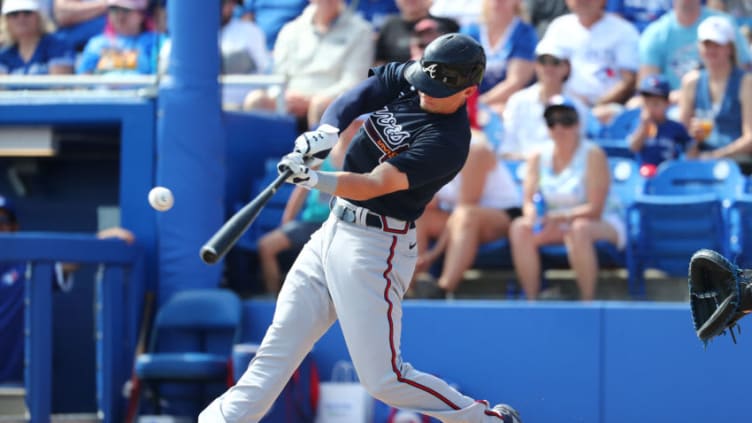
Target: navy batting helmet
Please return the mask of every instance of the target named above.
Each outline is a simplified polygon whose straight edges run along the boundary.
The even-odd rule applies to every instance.
[[[441,98],[450,96],[466,88],[480,83],[485,69],[486,57],[482,46],[471,37],[457,33],[450,33],[438,37],[427,46],[420,61],[414,62],[407,66],[404,77],[418,90],[432,97]]]

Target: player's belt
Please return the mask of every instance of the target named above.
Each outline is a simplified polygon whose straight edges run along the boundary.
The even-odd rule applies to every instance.
[[[332,212],[336,217],[345,222],[377,228],[386,232],[395,233],[405,233],[410,229],[416,228],[414,221],[405,221],[375,213],[365,208],[352,205],[340,199],[336,199],[332,208]]]

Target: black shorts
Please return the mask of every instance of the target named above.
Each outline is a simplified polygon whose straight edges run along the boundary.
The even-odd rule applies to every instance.
[[[301,249],[311,236],[322,224],[322,222],[311,222],[294,220],[281,225],[280,229],[287,237],[291,244],[291,248]]]
[[[518,217],[522,216],[522,208],[518,207],[514,207],[510,208],[504,209],[502,210],[509,216],[510,220],[513,220]]]

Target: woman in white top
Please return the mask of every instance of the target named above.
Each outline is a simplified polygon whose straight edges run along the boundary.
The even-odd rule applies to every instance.
[[[581,139],[578,113],[572,100],[557,95],[550,100],[544,111],[544,116],[553,142],[551,147],[532,154],[527,161],[527,172],[523,186],[523,216],[513,222],[510,229],[510,237],[513,261],[519,282],[529,300],[535,300],[539,294],[541,282],[541,264],[538,249],[541,245],[565,243],[570,265],[574,271],[582,300],[593,300],[595,296],[598,267],[597,255],[594,246],[595,241],[605,240],[621,248],[625,242],[625,226],[618,202],[609,200],[610,172],[607,157],[600,147]],[[533,199],[535,193],[541,193],[546,205],[545,213],[538,219]]]
[[[461,172],[438,192],[432,202],[417,222],[417,240],[420,253],[415,275],[425,272],[435,260],[444,254],[443,270],[437,282],[420,278],[416,283],[433,285],[428,287],[416,286],[417,296],[445,297],[447,293],[453,293],[461,283],[464,272],[472,266],[480,245],[507,236],[511,221],[521,215],[521,194],[507,166],[498,160],[492,146],[480,132],[475,132],[471,144],[468,158]],[[435,240],[433,248],[428,248],[431,240]]]

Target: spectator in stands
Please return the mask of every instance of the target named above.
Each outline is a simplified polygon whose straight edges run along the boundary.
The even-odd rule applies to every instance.
[[[90,38],[102,33],[105,29],[107,20],[108,0],[54,0],[53,7],[53,13],[58,29],[58,33],[70,44],[77,50],[82,50]]]
[[[676,159],[683,155],[690,145],[691,139],[684,125],[668,118],[667,113],[669,102],[670,86],[668,80],[665,76],[656,74],[647,77],[640,82],[639,91],[642,98],[642,109],[640,115],[640,123],[632,134],[628,137],[629,147],[636,155],[639,165],[647,171],[648,175],[653,172],[658,165],[666,160]]]
[[[429,10],[431,15],[439,17],[454,19],[461,27],[479,23],[481,16],[481,2],[484,0],[433,0]]]
[[[0,25],[0,56],[0,74],[72,74],[75,58],[73,49],[61,38],[53,34],[54,29],[49,18],[40,11],[38,0],[4,0],[2,6],[2,21]]]
[[[507,160],[525,160],[530,153],[551,144],[550,134],[543,117],[544,108],[549,99],[563,93],[565,83],[571,71],[571,65],[569,59],[570,51],[547,39],[543,39],[536,47],[535,74],[538,80],[535,84],[512,95],[507,103],[504,112],[504,137],[499,149],[499,154]],[[571,99],[576,105],[580,114],[580,121],[585,122],[589,112],[588,108],[576,99]],[[583,133],[586,125],[580,125]]]
[[[535,47],[537,42],[537,36],[534,28],[520,18],[521,0],[482,0],[481,22],[462,28],[462,32],[476,39],[483,47],[487,56],[487,66],[479,89],[480,93],[479,102],[488,106],[500,114],[509,96],[528,85],[534,76]]]
[[[606,0],[567,0],[567,4],[572,13],[558,17],[550,25],[545,36],[570,51],[571,73],[566,85],[566,91],[568,96],[577,98],[591,108],[594,115],[603,122],[607,122],[622,109],[621,105],[627,101],[634,92],[638,67],[638,43],[639,35],[635,27],[622,18],[604,11]]]
[[[22,383],[23,379],[24,335],[24,289],[26,273],[26,263],[0,263],[0,316],[0,331],[2,338],[0,345],[0,384],[9,383]],[[0,233],[10,233],[20,231],[20,225],[16,209],[12,201],[6,197],[0,194]],[[53,285],[56,291],[68,292],[72,287],[72,280],[66,276],[77,268],[75,264],[57,264],[55,268]],[[133,234],[122,228],[115,228],[104,229],[97,234],[98,238],[118,238],[130,244],[134,241]]]
[[[410,60],[420,60],[427,45],[433,40],[439,36],[445,34],[446,28],[443,28],[438,21],[432,18],[425,18],[416,23],[410,36]]]
[[[237,0],[221,0],[221,18],[220,49],[222,57],[222,74],[243,74],[264,73],[268,71],[271,64],[270,54],[266,47],[265,35],[261,29],[254,23],[233,18],[233,13]]]
[[[265,34],[267,43],[267,50],[273,50],[279,32],[284,25],[299,16],[308,4],[308,0],[244,0],[244,4],[247,16],[260,27]]]
[[[527,161],[527,167],[523,185],[523,216],[513,221],[510,230],[510,239],[514,266],[520,284],[529,300],[535,300],[539,294],[541,282],[541,260],[537,249],[542,245],[562,243],[566,246],[569,262],[576,275],[576,279],[582,301],[595,299],[598,265],[594,242],[600,240],[605,240],[621,248],[625,242],[625,225],[617,199],[609,199],[610,173],[607,157],[600,147],[581,138],[579,115],[575,105],[565,97],[557,96],[550,100],[543,113],[553,141],[551,147],[532,154]],[[546,207],[545,215],[537,216],[533,198],[536,193],[542,194]]]
[[[631,0],[607,0],[606,10],[617,14],[633,24],[640,33],[647,27],[647,25],[661,17],[662,15],[671,10],[672,0],[642,0],[638,2]]]
[[[375,60],[377,64],[395,61],[403,62],[410,59],[410,36],[416,23],[425,18],[431,18],[438,22],[442,33],[459,32],[459,25],[452,19],[432,16],[429,12],[432,0],[395,0],[400,11],[400,15],[391,17],[385,22],[380,31],[376,43]]]
[[[523,8],[525,20],[535,27],[539,39],[543,37],[550,23],[556,18],[565,14],[570,13],[565,0],[524,0],[524,6]]]
[[[703,6],[700,0],[673,0],[673,9],[651,24],[642,33],[639,44],[640,66],[639,76],[640,80],[651,74],[662,74],[668,78],[672,91],[669,98],[672,104],[676,104],[679,100],[679,90],[683,76],[689,71],[699,68],[700,64],[697,39],[697,28],[702,20],[720,13]],[[745,47],[744,39],[741,33],[735,28],[736,57],[738,65],[745,67],[750,61],[749,49]]]
[[[323,111],[334,98],[358,82],[366,78],[373,56],[373,31],[369,24],[346,7],[343,0],[310,0],[311,4],[299,17],[284,26],[279,35],[273,51],[274,73],[285,77],[287,84],[283,93],[260,90],[250,92],[243,103],[246,110],[262,109],[275,110],[277,96],[284,95],[287,112],[298,118],[303,129],[316,127]]]
[[[156,73],[157,37],[154,32],[146,30],[145,23],[147,4],[147,0],[107,0],[108,7],[108,19],[112,26],[113,34],[103,33],[90,39],[86,45],[76,69],[76,73],[113,74],[149,74]]]
[[[472,267],[480,246],[507,236],[511,221],[521,215],[521,199],[517,185],[507,166],[497,158],[492,144],[478,131],[474,131],[468,158],[460,173],[437,193],[435,198],[418,221],[416,238],[420,255],[416,267],[413,291],[418,298],[443,298],[453,295],[462,281],[464,272]],[[431,266],[443,254],[443,268],[437,281],[427,272]],[[429,248],[431,240],[435,241],[433,247]]]
[[[739,68],[735,49],[736,32],[733,24],[726,16],[712,16],[703,20],[698,27],[697,34],[703,69],[691,71],[683,78],[679,106],[680,121],[689,129],[689,133],[698,141],[697,145],[702,157],[733,157],[740,159],[739,155],[752,153],[752,76]]]
[[[287,250],[299,251],[326,219],[329,215],[331,195],[317,190],[309,190],[299,186],[295,186],[286,205],[282,218],[281,226],[263,235],[258,241],[258,253],[263,282],[268,295],[278,296],[283,277],[278,260],[279,254]],[[363,119],[357,119],[340,136],[339,140],[321,166],[321,170],[330,171],[341,169],[346,151],[353,136],[363,123]]]

